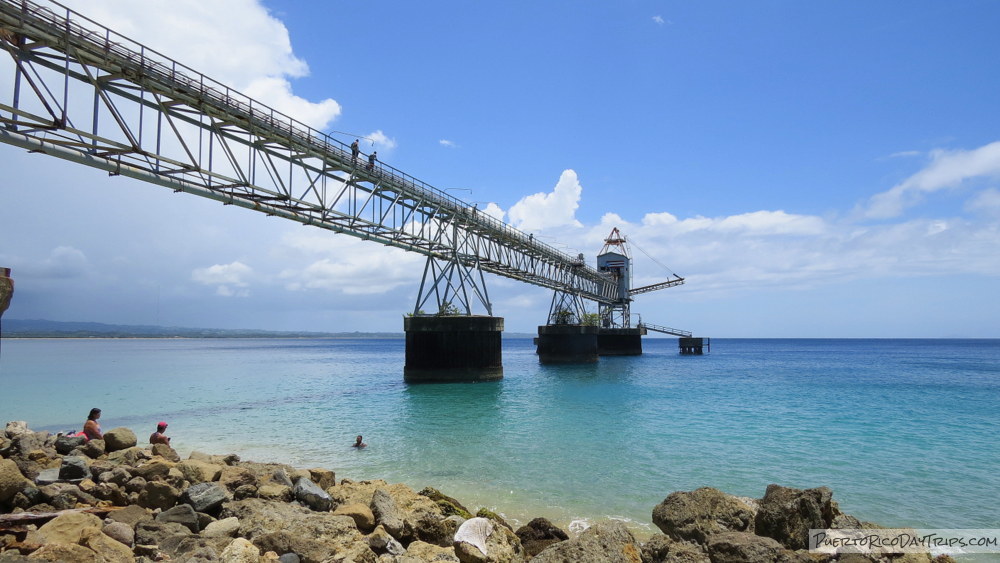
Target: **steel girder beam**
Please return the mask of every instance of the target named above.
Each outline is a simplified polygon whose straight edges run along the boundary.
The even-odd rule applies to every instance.
[[[451,196],[388,165],[354,166],[347,146],[52,1],[0,0],[0,46],[14,60],[15,88],[10,98],[0,98],[0,141],[144,181],[413,252],[555,290],[569,290],[597,303],[612,303],[620,299],[617,287],[602,273]],[[92,104],[80,104],[80,88],[92,95]]]

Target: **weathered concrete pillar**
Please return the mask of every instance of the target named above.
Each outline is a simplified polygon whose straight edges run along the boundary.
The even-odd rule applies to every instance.
[[[501,334],[504,326],[502,317],[476,316],[414,316],[403,319],[406,336],[406,358],[404,370],[404,381],[411,383],[498,381],[503,378]]]
[[[683,337],[678,339],[679,350],[681,355],[703,355],[705,347],[710,347],[710,339],[703,337],[693,337],[687,338]]]
[[[14,281],[10,277],[11,269],[4,267],[0,267],[0,318],[3,314],[8,308],[14,291]]]
[[[642,355],[642,347],[641,336],[647,333],[645,328],[640,327],[638,328],[602,328],[598,334],[598,345],[599,355],[603,356]]]
[[[549,364],[558,363],[593,363],[598,361],[598,349],[597,338],[599,330],[597,326],[573,325],[544,325],[538,327],[538,337],[536,341],[536,351],[541,362]]]

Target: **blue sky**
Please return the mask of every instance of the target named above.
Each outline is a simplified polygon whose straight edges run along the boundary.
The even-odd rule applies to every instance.
[[[660,281],[676,271],[688,284],[639,297],[632,307],[644,320],[719,337],[1000,337],[1000,305],[994,297],[1000,276],[1000,33],[1000,4],[993,2],[504,2],[178,1],[74,0],[68,5],[160,51],[349,142],[357,135],[386,162],[466,200],[495,205],[509,222],[570,252],[594,256],[613,226],[634,241],[637,286]],[[0,145],[3,203],[0,207],[0,265],[12,267],[18,293],[5,317],[189,326],[339,331],[401,331],[402,314],[413,307],[422,259],[187,196]],[[508,331],[531,332],[544,321],[550,297],[546,290],[493,277],[488,280],[496,314],[506,317]],[[0,59],[0,92],[9,97],[10,61]]]

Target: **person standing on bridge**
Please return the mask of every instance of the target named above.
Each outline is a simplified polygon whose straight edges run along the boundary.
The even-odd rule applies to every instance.
[[[367,167],[369,171],[373,170],[374,168],[375,163],[377,159],[377,151],[372,151],[374,152],[369,155],[368,161],[368,165]]]
[[[359,140],[357,139],[351,144],[352,160],[352,165],[356,166],[357,160],[359,153]]]

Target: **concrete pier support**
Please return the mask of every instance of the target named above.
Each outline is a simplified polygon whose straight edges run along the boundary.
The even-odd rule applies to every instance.
[[[641,336],[646,334],[646,329],[642,327],[637,328],[601,328],[598,334],[598,353],[602,356],[617,356],[638,355],[642,355],[642,347]]]
[[[703,337],[683,337],[678,339],[679,350],[681,355],[703,355],[706,348],[710,350],[710,339]]]
[[[536,351],[542,363],[593,363],[598,361],[598,327],[594,326],[574,325],[544,325],[538,327],[538,337],[536,341]]]
[[[0,318],[9,306],[14,290],[14,281],[9,277],[11,272],[10,268],[0,267]]]
[[[472,382],[498,380],[503,378],[501,335],[504,326],[502,317],[476,316],[413,316],[404,319],[406,342],[404,381],[411,383]]]

